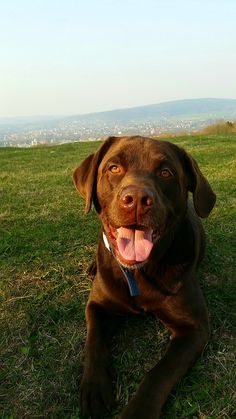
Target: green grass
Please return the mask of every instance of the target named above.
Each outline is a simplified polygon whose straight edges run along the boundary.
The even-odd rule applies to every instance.
[[[82,369],[82,355],[86,332],[85,328],[84,311],[91,284],[85,273],[96,249],[96,240],[100,227],[94,211],[86,217],[83,213],[84,203],[75,190],[71,178],[73,170],[81,160],[98,147],[98,143],[77,143],[68,145],[27,149],[0,148],[0,238],[1,328],[0,332],[1,348],[1,416],[8,419],[42,417],[79,419],[78,390]],[[207,418],[218,419],[235,417],[235,365],[233,331],[235,308],[235,226],[236,222],[235,199],[236,135],[182,137],[171,140],[185,147],[197,159],[203,171],[209,179],[218,198],[216,206],[209,219],[204,222],[208,240],[207,253],[199,273],[199,277],[209,308],[212,332],[210,341],[201,358],[183,380],[176,386],[163,411],[163,419]],[[113,419],[137,387],[143,375],[160,357],[167,345],[168,335],[160,323],[148,317],[137,317],[126,324],[121,334],[115,337],[112,346],[113,361],[116,371],[115,387],[117,395],[117,406],[113,413]]]

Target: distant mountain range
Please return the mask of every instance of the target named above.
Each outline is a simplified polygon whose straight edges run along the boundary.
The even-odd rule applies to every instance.
[[[192,99],[172,101],[149,105],[135,107],[101,112],[92,113],[78,116],[79,119],[88,120],[100,120],[106,122],[122,122],[163,118],[171,118],[176,117],[186,119],[190,116],[195,116],[202,117],[212,115],[231,115],[236,118],[236,99],[219,99],[207,98],[205,99]]]
[[[155,104],[115,110],[85,114],[60,117],[55,116],[18,117],[20,118],[0,118],[0,146],[13,145],[30,145],[45,142],[66,142],[84,139],[92,139],[101,138],[111,134],[120,135],[138,133],[148,135],[157,135],[162,132],[191,131],[198,130],[209,124],[221,119],[226,120],[236,120],[236,99],[222,99],[206,98],[204,99],[192,99],[171,101]]]

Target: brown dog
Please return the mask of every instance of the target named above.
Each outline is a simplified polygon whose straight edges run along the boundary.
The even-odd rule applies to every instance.
[[[204,232],[198,216],[207,218],[215,203],[215,195],[196,163],[184,150],[171,143],[140,137],[110,137],[104,142],[96,153],[88,157],[74,172],[74,181],[77,189],[86,200],[86,213],[88,213],[93,202],[102,224],[102,232],[99,239],[96,263],[96,273],[86,309],[87,335],[85,350],[85,365],[80,394],[82,417],[102,418],[112,402],[111,380],[108,370],[108,347],[107,336],[108,324],[113,314],[150,312],[156,315],[169,328],[171,340],[165,355],[152,370],[146,374],[137,392],[119,417],[123,419],[157,419],[164,403],[173,386],[187,371],[206,344],[208,337],[208,317],[203,297],[196,278],[196,269],[203,255],[204,249]],[[193,192],[193,206],[188,200],[188,191]]]

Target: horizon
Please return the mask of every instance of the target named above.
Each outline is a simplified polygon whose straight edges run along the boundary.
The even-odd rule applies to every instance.
[[[0,6],[1,42],[0,118],[19,118],[23,117],[80,115],[136,107],[165,102],[203,98],[236,98],[235,72],[236,68],[235,42],[236,38],[236,3],[232,0],[227,0],[223,3],[219,0],[191,0],[187,3],[183,0],[148,0],[144,3],[133,0],[121,0],[119,4],[105,0],[89,0],[85,3],[72,0],[61,0],[59,7],[56,1],[36,0],[32,3],[28,0],[13,0]]]
[[[206,98],[196,98],[194,99],[188,99],[162,102],[154,104],[127,108],[120,108],[102,112],[62,116],[57,115],[49,116],[39,116],[0,118],[0,147],[28,147],[47,143],[51,144],[66,143],[75,141],[92,140],[105,138],[110,135],[134,135],[136,134],[149,136],[180,132],[198,132],[208,126],[220,121],[236,121],[236,99]],[[232,129],[236,126],[232,122]],[[226,128],[229,129],[226,123]]]
[[[8,120],[15,119],[40,118],[40,119],[47,118],[57,119],[76,116],[84,116],[92,114],[96,114],[113,112],[132,109],[152,106],[165,104],[177,102],[192,101],[218,100],[223,101],[236,101],[236,98],[231,98],[233,97],[228,98],[224,97],[221,98],[217,97],[208,97],[202,98],[204,97],[198,98],[189,98],[170,100],[159,102],[144,104],[139,104],[134,106],[117,108],[111,109],[105,109],[100,111],[70,114],[37,114],[27,115],[7,116],[3,116],[3,118],[0,114],[0,120],[4,119]]]

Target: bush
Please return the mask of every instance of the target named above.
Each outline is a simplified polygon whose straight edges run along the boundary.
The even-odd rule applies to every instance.
[[[203,134],[215,134],[219,135],[220,134],[224,134],[236,132],[236,121],[233,122],[229,121],[219,121],[219,122],[208,126],[204,129],[202,131]]]

